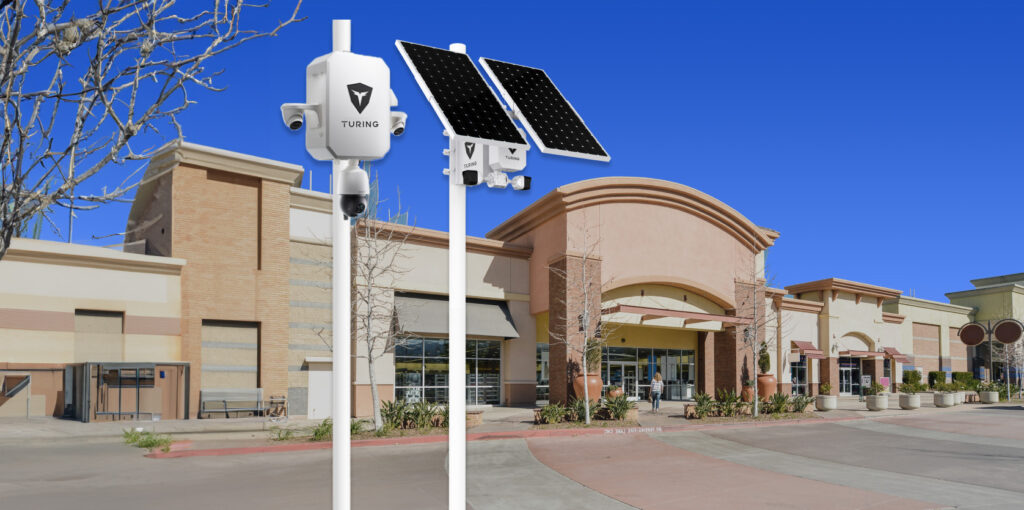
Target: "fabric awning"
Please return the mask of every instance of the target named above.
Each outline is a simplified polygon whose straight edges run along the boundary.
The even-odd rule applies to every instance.
[[[640,315],[648,319],[668,317],[690,319],[697,321],[715,321],[734,324],[748,324],[752,322],[750,318],[686,311],[637,306],[631,305],[617,304],[609,308],[602,309],[602,315],[606,315],[618,313],[635,314]]]
[[[906,364],[910,363],[910,359],[905,355],[899,352],[896,348],[888,347],[884,347],[883,349],[887,357],[893,359],[898,362]]]
[[[842,351],[838,354],[841,356],[850,357],[858,357],[862,358],[871,357],[882,357],[883,353],[879,352],[869,351],[862,351],[850,350],[848,351]]]
[[[826,357],[823,352],[810,342],[796,341],[791,342],[796,351],[810,359],[825,359]]]
[[[395,294],[395,308],[399,330],[409,333],[430,334],[448,334],[448,301],[446,296],[439,296],[415,294]],[[518,338],[519,334],[514,324],[506,302],[469,298],[466,303],[466,335],[508,338]]]

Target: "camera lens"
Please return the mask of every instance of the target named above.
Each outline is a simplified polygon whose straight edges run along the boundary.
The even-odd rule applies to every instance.
[[[394,130],[394,135],[399,136],[397,135],[401,135],[404,131],[404,129],[403,127],[399,127]]]
[[[349,217],[355,217],[365,212],[367,207],[368,196],[364,195],[342,195],[341,200],[341,209],[344,214]]]
[[[300,120],[293,120],[289,125],[290,129],[294,130],[298,130],[302,125],[302,121]]]

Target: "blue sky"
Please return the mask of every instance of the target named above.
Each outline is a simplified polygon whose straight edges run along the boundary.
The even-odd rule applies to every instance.
[[[532,149],[527,170],[535,187],[529,191],[470,189],[467,233],[479,236],[558,185],[593,177],[623,175],[656,177],[686,184],[719,198],[758,224],[782,232],[768,259],[776,286],[835,276],[913,292],[919,297],[945,301],[943,293],[968,288],[970,278],[1023,271],[1024,222],[1019,205],[1024,179],[1024,9],[1013,2],[732,2],[716,8],[707,2],[636,3],[606,2],[427,3],[321,2],[303,4],[304,23],[286,29],[276,38],[257,41],[217,60],[225,93],[195,92],[196,105],[180,118],[188,141],[300,164],[312,172],[314,189],[327,190],[330,165],[307,156],[302,136],[282,126],[279,104],[304,101],[304,69],[310,60],[330,50],[330,19],[353,19],[353,51],[382,57],[392,69],[392,87],[409,119],[407,133],[393,140],[389,156],[373,164],[381,175],[382,193],[393,207],[400,200],[420,227],[447,230],[447,192],[441,126],[395,48],[395,38],[446,48],[449,42],[464,42],[473,58],[484,56],[544,68],[569,99],[613,158],[609,164],[544,155]],[[117,204],[80,214],[75,224],[75,242],[109,244],[87,237],[123,231],[128,205]],[[249,23],[265,26],[287,15],[294,3],[276,0],[273,6],[247,17]],[[89,186],[121,182],[120,169],[98,176]]]

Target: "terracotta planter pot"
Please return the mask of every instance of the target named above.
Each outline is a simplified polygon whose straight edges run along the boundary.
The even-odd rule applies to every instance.
[[[835,410],[837,407],[837,397],[833,395],[817,395],[815,398],[815,406],[816,410],[821,411],[826,411]]]
[[[999,392],[993,391],[980,391],[979,394],[982,404],[991,404],[999,402]]]
[[[921,403],[920,394],[900,394],[899,399],[899,405],[901,409],[908,410],[912,410],[920,408]]]
[[[624,394],[623,390],[620,388],[615,388],[617,389],[609,390],[606,395],[609,398],[613,398],[618,397]]]
[[[754,395],[754,391],[752,387],[748,386],[744,386],[741,392],[741,400],[748,403],[753,402]]]
[[[590,401],[600,401],[602,388],[602,380],[599,375],[593,374],[587,374],[587,390]],[[583,381],[584,379],[582,375],[577,375],[573,381],[573,387],[576,398],[580,399],[584,399],[584,390]]]
[[[758,396],[762,398],[768,398],[777,392],[777,380],[772,374],[760,374],[757,376]]]

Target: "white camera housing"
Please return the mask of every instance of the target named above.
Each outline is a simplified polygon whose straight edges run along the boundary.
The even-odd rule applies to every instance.
[[[285,105],[299,107],[308,116],[311,111],[318,117],[317,122],[308,122],[306,128],[306,149],[317,160],[349,159],[372,160],[384,157],[389,150],[392,127],[390,107],[394,97],[390,89],[390,70],[382,59],[343,51],[333,51],[314,60],[307,66],[306,81],[306,103],[302,105]],[[293,109],[288,111],[282,106],[285,123],[294,129],[295,117]]]
[[[391,134],[395,136],[399,136],[404,133],[408,115],[404,112],[396,111],[391,111]]]

